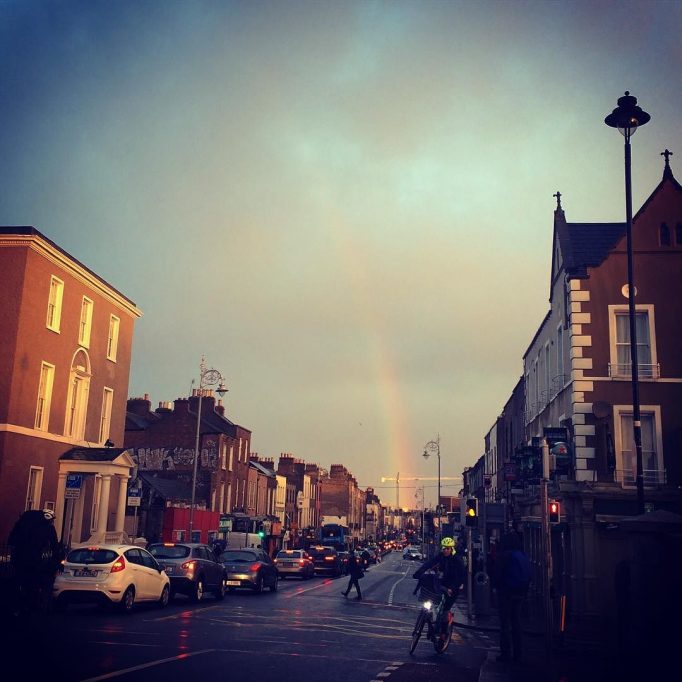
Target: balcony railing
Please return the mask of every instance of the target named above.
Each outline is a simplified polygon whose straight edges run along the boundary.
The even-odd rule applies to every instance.
[[[609,363],[608,367],[609,371],[609,377],[621,379],[631,379],[632,371],[631,363]],[[656,379],[660,378],[660,363],[648,364],[639,364],[638,366],[638,375],[639,379]]]
[[[645,487],[654,487],[662,485],[667,482],[667,473],[665,469],[643,469],[643,482]],[[624,488],[632,488],[636,487],[636,473],[630,469],[616,469],[614,472],[614,481],[622,484]]]

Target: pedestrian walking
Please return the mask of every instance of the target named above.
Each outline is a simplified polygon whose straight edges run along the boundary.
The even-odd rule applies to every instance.
[[[497,590],[500,627],[500,646],[501,652],[498,657],[498,661],[520,661],[522,653],[521,609],[529,588],[531,573],[529,559],[523,550],[520,536],[514,531],[503,536],[495,562],[496,566],[496,574],[494,582]]]
[[[355,587],[357,593],[356,600],[362,600],[361,590],[360,588],[359,581],[364,575],[364,571],[360,560],[356,553],[351,551],[348,562],[348,572],[350,576],[349,582],[346,590],[342,594],[347,598],[350,591],[353,586]]]

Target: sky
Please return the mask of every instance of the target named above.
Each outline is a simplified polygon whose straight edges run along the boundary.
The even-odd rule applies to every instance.
[[[32,225],[135,302],[144,314],[135,325],[129,397],[149,395],[153,406],[187,395],[199,379],[201,357],[226,378],[226,417],[252,431],[251,450],[276,460],[283,451],[323,467],[343,463],[362,486],[374,487],[384,503],[395,504],[394,477],[401,477],[400,506],[416,506],[423,485],[427,504],[435,502],[438,456],[422,457],[426,444],[439,438],[442,494],[458,494],[458,476],[484,452],[484,440],[522,373],[522,357],[548,308],[553,216],[558,189],[568,222],[624,221],[623,139],[603,122],[627,89],[652,118],[632,139],[634,211],[662,179],[663,149],[672,150],[671,167],[682,180],[682,2],[574,1],[240,1],[164,0],[74,1],[0,0],[0,225]]]

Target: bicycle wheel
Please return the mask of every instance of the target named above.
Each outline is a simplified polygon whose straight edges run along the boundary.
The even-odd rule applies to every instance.
[[[437,653],[443,653],[448,647],[452,638],[453,624],[446,626],[444,633],[440,635],[436,635],[433,641],[435,649]]]
[[[410,648],[409,653],[412,655],[421,637],[422,633],[425,623],[425,616],[423,612],[420,612],[415,625],[412,635],[412,639]]]

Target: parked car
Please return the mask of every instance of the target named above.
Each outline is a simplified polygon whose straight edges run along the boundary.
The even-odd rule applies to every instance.
[[[308,579],[314,577],[314,566],[313,561],[309,554],[304,550],[292,549],[279,550],[274,560],[280,580],[288,576],[297,576],[303,579]]]
[[[423,561],[423,555],[420,549],[416,547],[410,546],[404,549],[403,555],[403,559],[412,560]]]
[[[147,549],[164,568],[170,579],[171,597],[179,593],[186,595],[195,602],[200,602],[206,592],[212,592],[217,600],[223,600],[225,593],[225,586],[226,574],[223,564],[219,561],[211,548],[207,545],[199,543],[169,543],[151,543]]]
[[[63,570],[56,577],[53,588],[53,593],[57,609],[63,609],[71,602],[96,602],[104,604],[117,604],[126,612],[130,612],[136,602],[157,602],[161,608],[168,604],[170,593],[170,581],[163,568],[147,550],[133,545],[103,544],[98,546],[75,548],[68,553],[63,564]]]
[[[313,561],[316,574],[330,575],[334,577],[341,575],[341,563],[336,548],[325,546],[311,546],[308,551]]]
[[[278,583],[278,570],[273,561],[267,553],[260,549],[245,549],[238,550],[226,550],[220,555],[220,559],[226,571],[226,584],[228,591],[232,592],[237,588],[248,588],[261,594],[266,586],[273,592],[277,591]]]

